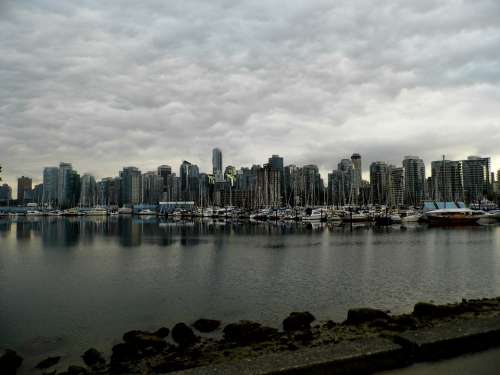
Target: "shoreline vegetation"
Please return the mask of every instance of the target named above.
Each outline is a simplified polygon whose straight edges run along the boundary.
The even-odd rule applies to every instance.
[[[284,319],[280,328],[268,327],[252,321],[242,321],[226,324],[216,319],[200,319],[189,324],[180,322],[171,328],[160,327],[154,332],[135,330],[127,332],[122,336],[122,342],[113,346],[109,357],[92,347],[81,355],[82,361],[63,369],[60,364],[61,357],[57,356],[44,359],[34,369],[25,369],[29,373],[50,375],[111,374],[152,374],[167,373],[206,366],[221,365],[256,359],[271,354],[298,353],[312,348],[335,347],[342,343],[351,342],[362,339],[373,339],[382,338],[401,344],[401,337],[407,334],[416,335],[423,330],[445,328],[447,324],[466,324],[480,321],[485,323],[489,319],[500,318],[500,297],[464,300],[452,304],[440,305],[424,302],[417,303],[411,313],[392,316],[389,311],[367,308],[355,308],[348,311],[346,320],[342,322],[326,321],[317,321],[311,312],[294,312]],[[6,350],[0,357],[0,373],[7,375],[17,373],[23,362],[23,358],[13,350]],[[494,345],[500,345],[500,341],[495,341]],[[463,352],[475,350],[469,348]]]

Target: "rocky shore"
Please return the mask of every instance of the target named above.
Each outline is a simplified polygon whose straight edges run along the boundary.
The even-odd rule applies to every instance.
[[[451,322],[463,322],[480,321],[500,317],[500,298],[465,300],[458,303],[443,305],[437,305],[430,303],[417,303],[410,314],[392,315],[388,312],[369,308],[358,308],[349,310],[345,322],[319,321],[309,312],[294,312],[284,319],[280,328],[268,327],[252,321],[242,321],[228,324],[212,319],[201,319],[195,322],[179,323],[170,329],[164,326],[153,332],[137,330],[126,332],[122,338],[122,342],[114,346],[109,357],[92,347],[82,354],[82,362],[71,366],[63,370],[59,368],[60,357],[50,357],[40,362],[31,372],[38,374],[156,374],[167,373],[204,366],[240,362],[257,358],[274,353],[297,353],[311,348],[334,347],[342,343],[371,338],[382,338],[398,343],[405,334],[423,331],[430,328],[444,327]],[[16,374],[23,361],[20,355],[8,349],[0,358],[0,374]],[[214,338],[213,332],[219,333],[220,338]]]

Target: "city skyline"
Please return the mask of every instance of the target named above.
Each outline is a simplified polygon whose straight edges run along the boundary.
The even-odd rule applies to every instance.
[[[17,191],[18,205],[29,202],[46,203],[57,203],[63,206],[94,206],[98,204],[113,205],[155,203],[162,201],[193,201],[201,205],[213,204],[224,205],[237,201],[242,205],[266,205],[327,204],[386,204],[397,207],[405,205],[419,205],[426,199],[476,202],[486,198],[498,201],[500,171],[493,170],[489,156],[471,156],[455,161],[444,158],[431,161],[431,167],[427,174],[424,161],[418,156],[404,155],[401,165],[378,161],[364,161],[360,153],[353,153],[350,158],[344,158],[326,175],[321,173],[315,164],[299,165],[287,163],[285,158],[276,154],[268,158],[268,163],[241,166],[223,165],[223,150],[215,146],[212,150],[212,171],[202,171],[197,164],[185,160],[180,164],[177,176],[176,169],[169,165],[161,165],[153,170],[142,170],[134,166],[123,167],[117,174],[97,179],[89,173],[80,174],[71,163],[60,162],[58,167],[47,166],[43,170],[43,183],[33,185],[33,179],[25,176],[18,178]],[[4,184],[2,188],[2,199],[12,194],[13,189]],[[369,176],[361,176],[362,165],[369,165]]]
[[[225,149],[225,159],[235,165],[248,165],[265,155],[280,154],[293,164],[316,164],[324,175],[337,161],[356,150],[367,160],[382,160],[399,165],[401,155],[416,154],[427,161],[438,159],[444,154],[453,161],[468,155],[490,155],[494,166],[500,165],[500,79],[498,66],[500,46],[500,2],[487,0],[473,2],[429,1],[416,3],[381,1],[376,6],[364,0],[352,1],[265,2],[237,3],[194,1],[180,4],[156,1],[146,3],[94,2],[63,4],[53,0],[0,3],[0,32],[11,37],[0,40],[0,162],[4,168],[3,178],[11,184],[22,175],[34,176],[45,166],[65,160],[96,176],[110,176],[128,163],[146,170],[165,163],[175,165],[187,158],[209,172],[212,143]]]
[[[355,151],[343,155],[329,163],[331,165],[330,169],[321,169],[318,164],[312,163],[302,163],[289,161],[286,155],[274,152],[267,156],[263,156],[258,160],[243,165],[239,165],[230,161],[223,162],[223,169],[229,165],[237,168],[248,167],[265,164],[268,157],[272,155],[279,155],[284,158],[285,165],[304,165],[313,164],[318,166],[320,174],[325,176],[337,167],[337,165],[341,160],[356,154],[361,155],[363,162],[361,171],[363,180],[369,180],[370,176],[370,163],[379,161],[398,166],[402,165],[406,157],[412,155],[416,155],[423,160],[426,171],[431,171],[431,162],[442,160],[443,156],[448,160],[455,160],[460,161],[465,160],[470,156],[478,156],[482,157],[486,154],[471,154],[463,155],[458,158],[453,158],[448,155],[441,154],[431,160],[427,160],[421,157],[418,153],[402,155],[398,161],[392,162],[389,160],[377,159],[369,160],[360,153]],[[209,150],[208,156],[203,160],[198,161],[190,157],[186,157],[172,163],[162,162],[156,165],[150,164],[144,167],[141,163],[125,162],[116,170],[108,174],[96,174],[89,170],[85,170],[78,166],[78,163],[73,162],[67,158],[42,166],[41,170],[47,167],[57,167],[61,161],[76,166],[81,173],[91,175],[97,179],[112,177],[116,175],[118,171],[126,167],[133,166],[144,172],[156,171],[160,167],[169,166],[172,172],[178,174],[178,169],[184,160],[199,166],[200,172],[213,174],[213,150],[216,149],[224,154],[224,160],[228,160],[227,159],[225,150],[219,147],[215,147]],[[17,180],[21,177],[29,177],[32,181],[33,185],[39,184],[43,182],[43,175],[37,170],[33,176],[21,171],[21,175],[17,176],[7,173],[4,163],[2,173],[2,183],[6,183],[12,186],[17,186]],[[496,173],[500,168],[500,164],[496,167],[492,157],[488,155],[491,161],[491,171]],[[5,176],[11,176],[10,182]],[[395,157],[390,160],[397,160]],[[326,162],[321,165],[327,165]]]

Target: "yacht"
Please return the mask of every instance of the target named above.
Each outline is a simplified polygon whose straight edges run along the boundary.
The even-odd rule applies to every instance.
[[[63,211],[62,215],[65,216],[80,216],[82,215],[78,209],[79,208],[70,208],[72,209],[67,209]]]
[[[427,212],[427,218],[430,224],[439,225],[472,225],[477,223],[480,218],[488,216],[485,212],[480,210],[473,210],[466,208],[452,208],[448,209],[440,209]]]
[[[103,207],[94,207],[86,212],[86,215],[91,216],[107,216],[108,214],[108,210]]]
[[[358,213],[346,212],[346,213],[341,219],[342,222],[349,222],[353,223],[360,222],[366,222],[370,221],[370,216],[364,213]]]
[[[43,213],[41,211],[35,210],[27,210],[26,212],[26,216],[43,216]]]
[[[413,222],[417,222],[421,219],[422,215],[420,213],[412,211],[408,211],[405,216],[401,218],[402,222],[407,223]]]
[[[47,213],[48,216],[62,216],[63,214],[63,212],[59,210],[52,210]]]
[[[313,209],[310,215],[306,215],[302,217],[302,220],[305,221],[322,221],[326,220],[326,213],[323,213],[323,209]]]
[[[132,214],[133,212],[132,208],[128,207],[122,207],[118,209],[118,213],[121,214]]]
[[[145,215],[153,216],[157,214],[156,212],[150,209],[143,209],[141,210],[136,214],[141,215],[147,216]]]

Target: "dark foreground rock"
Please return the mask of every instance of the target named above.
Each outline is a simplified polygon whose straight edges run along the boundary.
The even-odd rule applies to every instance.
[[[193,345],[199,341],[199,337],[194,334],[193,330],[184,323],[177,323],[172,330],[172,339],[182,347],[188,347]]]
[[[218,329],[221,325],[221,321],[217,320],[207,319],[200,319],[195,322],[194,321],[193,327],[199,331],[199,332],[206,333],[212,332]]]
[[[311,328],[311,324],[316,318],[309,312],[292,312],[283,322],[283,327],[284,331],[288,332],[292,331],[307,330]]]
[[[85,368],[80,366],[75,366],[73,365],[68,367],[67,371],[59,374],[62,375],[86,375],[91,373]]]
[[[385,320],[391,317],[385,312],[381,310],[369,308],[358,308],[354,309],[349,309],[347,319],[344,324],[351,325],[355,325],[370,322],[377,320]]]
[[[38,369],[46,369],[53,366],[58,363],[61,358],[60,356],[55,356],[57,357],[49,357],[43,360],[39,363],[37,364],[35,368]]]
[[[124,334],[123,339],[126,343],[132,344],[141,349],[148,348],[153,348],[157,350],[161,350],[167,346],[167,343],[163,339],[159,337],[155,334],[149,332],[143,331],[133,330],[135,331],[130,331]]]
[[[97,367],[102,366],[105,364],[105,360],[103,356],[98,350],[94,348],[89,348],[82,356],[82,358],[85,364],[90,367]]]
[[[248,321],[240,321],[240,322],[227,325],[223,330],[224,334],[224,339],[228,342],[230,342],[242,345],[246,345],[251,343],[260,342],[267,340],[271,338],[278,333],[277,329],[272,328],[264,326],[256,322]]]
[[[9,375],[15,375],[18,369],[21,365],[23,361],[22,357],[20,357],[14,350],[7,349],[4,354],[0,358],[0,374]]]
[[[156,336],[161,338],[165,338],[169,336],[170,330],[167,328],[165,327],[163,327],[152,333]]]

